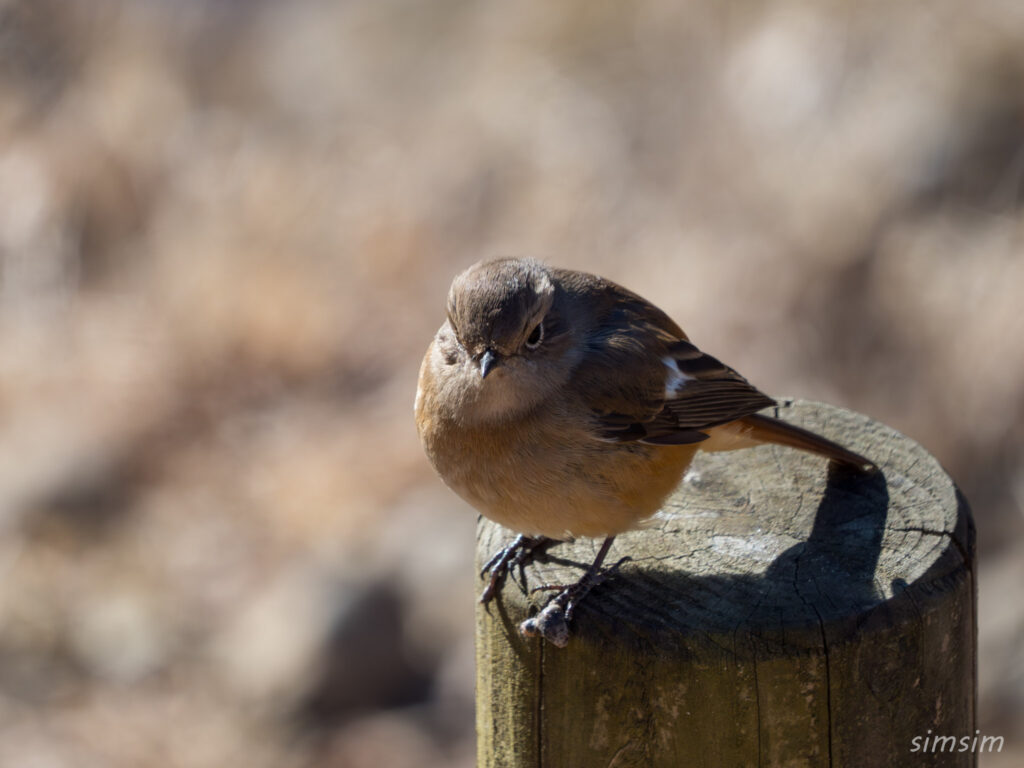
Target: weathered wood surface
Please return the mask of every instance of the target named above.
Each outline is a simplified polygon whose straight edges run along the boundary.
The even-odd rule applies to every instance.
[[[477,618],[477,723],[479,768],[626,766],[967,766],[976,764],[974,753],[911,753],[915,735],[975,735],[976,624],[973,523],[966,503],[936,460],[910,439],[861,415],[820,404],[799,401],[780,409],[779,416],[825,435],[875,460],[883,470],[873,477],[831,467],[822,459],[789,449],[766,446],[727,453],[699,453],[690,473],[649,528],[618,537],[608,559],[631,556],[618,575],[597,587],[577,609],[568,646],[562,649],[520,635],[516,627],[550,597],[549,593],[529,594],[528,589],[546,583],[568,583],[579,577],[601,542],[586,540],[553,546],[542,561],[527,566]],[[478,528],[478,561],[509,541],[513,534],[483,519]]]

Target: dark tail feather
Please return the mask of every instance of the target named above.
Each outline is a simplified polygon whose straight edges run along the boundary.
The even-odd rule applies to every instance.
[[[877,472],[878,466],[868,459],[808,430],[774,418],[758,414],[741,418],[739,422],[750,428],[749,436],[759,441],[777,444],[818,454],[845,465],[864,471]]]

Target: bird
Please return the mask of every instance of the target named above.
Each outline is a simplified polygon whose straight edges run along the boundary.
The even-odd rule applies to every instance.
[[[575,584],[542,586],[557,592],[538,616],[521,624],[523,634],[540,634],[563,646],[574,610],[589,592],[629,557],[602,571],[602,565],[617,535],[645,525],[679,483],[697,452],[740,449],[770,443],[808,451],[860,471],[875,471],[874,462],[819,435],[760,412],[778,404],[733,369],[695,346],[676,322],[654,304],[614,282],[587,272],[552,267],[530,258],[502,258],[478,262],[455,276],[447,296],[446,318],[429,345],[420,369],[414,408],[418,433],[427,456],[442,481],[484,516],[519,534],[487,563],[481,575],[488,581],[479,600],[491,602],[509,571],[553,543],[587,537],[603,540],[593,563]]]

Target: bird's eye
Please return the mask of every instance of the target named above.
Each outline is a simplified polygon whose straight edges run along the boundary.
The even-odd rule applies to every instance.
[[[533,329],[526,340],[525,345],[528,349],[536,349],[542,343],[544,336],[543,322],[539,322]]]

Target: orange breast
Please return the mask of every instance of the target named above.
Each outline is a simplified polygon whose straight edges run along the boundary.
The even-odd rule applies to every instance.
[[[513,423],[471,427],[453,421],[428,418],[419,419],[424,446],[435,467],[446,483],[485,516],[517,532],[559,538],[579,536],[600,537],[617,534],[635,527],[658,510],[665,498],[675,489],[698,447],[694,446],[650,446],[633,443],[609,443],[596,439],[588,428],[588,417],[564,407],[544,409],[543,413],[516,419]]]

